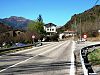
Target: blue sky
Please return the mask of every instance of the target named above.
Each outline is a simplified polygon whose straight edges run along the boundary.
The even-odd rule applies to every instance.
[[[65,24],[65,23],[71,19],[71,15],[72,16],[75,14],[81,13],[84,12],[84,11],[89,9],[92,8],[96,1],[97,0],[0,0],[0,18],[6,18],[12,16],[20,16],[24,17],[28,19],[34,20],[37,19],[38,15],[41,14],[43,18],[44,22],[44,23],[48,23],[51,22],[59,26],[61,26]],[[96,4],[100,5],[100,1]]]

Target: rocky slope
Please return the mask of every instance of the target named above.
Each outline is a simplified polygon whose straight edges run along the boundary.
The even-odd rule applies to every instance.
[[[69,30],[67,29],[71,30],[74,30],[78,32],[79,34],[81,30],[83,34],[84,33],[92,34],[94,32],[98,32],[96,31],[100,30],[100,5],[97,5],[92,8],[83,12],[83,13],[76,14],[72,16],[71,20],[68,21],[62,28],[62,30]]]

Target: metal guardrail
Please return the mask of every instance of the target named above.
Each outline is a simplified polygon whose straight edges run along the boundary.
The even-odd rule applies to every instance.
[[[90,52],[87,50],[92,49],[92,51],[94,51],[96,47],[100,47],[100,44],[95,44],[97,45],[92,45],[85,47],[80,50],[80,57],[83,70],[84,75],[96,75],[98,74],[94,72],[91,66],[91,64],[89,64],[88,57],[87,57]]]
[[[34,46],[42,46],[42,42],[35,42],[37,43],[26,45],[26,46],[14,47],[8,48],[0,49],[0,52],[8,51],[16,49],[24,48]]]
[[[24,46],[20,47],[16,47],[8,48],[0,49],[0,52],[8,51],[12,50],[17,49],[28,47],[35,46],[32,44]]]

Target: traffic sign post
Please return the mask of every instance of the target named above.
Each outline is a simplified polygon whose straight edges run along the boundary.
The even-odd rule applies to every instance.
[[[35,37],[33,34],[32,36],[33,40]]]
[[[36,36],[32,35],[33,43],[35,45],[34,39],[36,38],[34,37]]]
[[[86,39],[87,37],[86,33],[85,35],[84,33],[83,38]]]
[[[84,34],[83,37],[85,40],[86,42],[87,38],[87,34]]]

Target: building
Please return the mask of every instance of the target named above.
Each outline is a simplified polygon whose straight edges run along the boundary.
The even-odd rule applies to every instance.
[[[60,40],[67,37],[71,37],[77,34],[75,33],[77,32],[68,30],[66,31],[62,32],[64,33],[59,34],[59,38]]]
[[[64,35],[67,36],[71,36],[75,35],[75,31],[71,31],[67,30],[69,31],[64,31]]]
[[[44,25],[44,30],[50,35],[51,35],[57,32],[56,29],[56,25],[52,23],[49,23]]]

